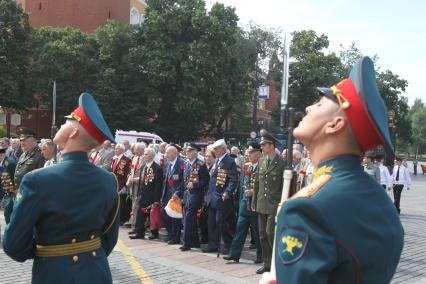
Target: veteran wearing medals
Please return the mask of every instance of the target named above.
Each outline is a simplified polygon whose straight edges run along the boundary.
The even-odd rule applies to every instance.
[[[209,184],[207,196],[207,204],[209,209],[208,218],[208,247],[202,251],[207,252],[217,252],[220,245],[220,237],[222,237],[225,245],[223,253],[228,254],[232,241],[232,229],[235,219],[233,207],[233,199],[238,183],[238,174],[235,159],[230,156],[227,152],[227,146],[224,139],[219,139],[212,146],[215,152],[217,159],[213,168]]]
[[[259,164],[257,168],[257,178],[255,179],[253,196],[252,201],[252,210],[258,213],[260,244],[261,242],[263,260],[264,264],[255,272],[261,274],[265,272],[270,271],[275,229],[275,220],[278,206],[281,196],[285,163],[276,152],[275,146],[279,141],[263,128],[260,132],[262,137],[260,142],[262,151],[264,156],[259,160]]]
[[[10,216],[13,208],[13,199],[15,195],[14,176],[16,166],[16,162],[12,155],[9,157],[6,156],[6,149],[0,149],[0,171],[1,177],[0,196],[0,200],[2,200],[2,206],[4,213],[6,224],[8,224],[10,220]]]
[[[283,205],[278,215],[275,245],[276,283],[390,283],[397,266],[403,246],[403,230],[397,211],[381,186],[363,170],[360,160],[364,153],[380,145],[392,156],[393,148],[387,122],[387,110],[377,88],[373,63],[369,57],[362,57],[354,66],[348,78],[330,88],[318,88],[322,98],[316,103],[307,107],[305,116],[294,131],[294,136],[302,142],[309,150],[312,162],[315,166],[312,183],[300,191]]]
[[[19,187],[23,177],[26,173],[30,172],[36,169],[43,168],[44,164],[44,160],[40,149],[37,145],[36,134],[33,130],[25,127],[18,127],[17,133],[20,137],[21,147],[23,152],[20,157],[18,161],[16,166],[14,178],[14,182],[16,189]]]
[[[200,247],[200,243],[197,230],[197,211],[201,208],[209,181],[209,172],[205,163],[197,158],[199,151],[201,150],[199,146],[194,143],[190,143],[186,149],[186,156],[188,160],[185,171],[185,189],[183,201],[184,205],[184,227],[183,246],[179,247],[181,251],[186,251],[194,247]]]
[[[155,152],[151,147],[144,150],[144,165],[139,172],[139,175],[137,185],[137,192],[135,216],[135,229],[129,234],[133,234],[129,239],[145,239],[145,224],[148,216],[153,205],[159,206],[159,204],[162,192],[162,183],[163,173],[162,169],[158,164],[154,162]],[[153,234],[148,238],[153,239],[158,238],[158,230],[150,232]]]
[[[32,273],[32,283],[49,284],[97,283],[101,284],[112,283],[107,257],[117,242],[119,225],[117,216],[118,212],[118,201],[116,179],[112,174],[97,167],[89,162],[87,153],[106,139],[113,141],[113,137],[96,103],[90,94],[84,93],[79,97],[79,106],[67,119],[55,136],[54,142],[63,149],[63,161],[59,164],[26,174],[21,182],[10,221],[5,230],[3,246],[5,253],[15,260],[21,262],[34,258]]]
[[[125,155],[125,146],[121,143],[117,143],[115,147],[115,156],[112,163],[112,172],[116,177],[118,182],[120,199],[120,225],[124,225],[130,218],[130,214],[132,210],[132,201],[130,197],[129,199],[130,194],[127,190],[126,186],[126,182],[131,169],[131,159]]]
[[[261,157],[261,146],[255,142],[251,142],[247,150],[249,159],[250,162],[245,164],[243,168],[243,174],[240,198],[238,220],[236,229],[228,256],[223,257],[225,260],[237,262],[238,263],[242,252],[249,228],[251,228],[256,248],[256,256],[255,263],[262,263],[262,251],[259,238],[258,219],[258,214],[252,210],[252,201],[259,158]]]
[[[182,201],[184,190],[184,180],[185,162],[179,155],[178,149],[180,149],[179,145],[171,144],[166,148],[166,155],[168,162],[165,170],[163,174],[162,205],[161,215],[167,231],[168,233],[168,244],[179,244],[180,242],[182,222],[181,218],[174,218],[169,216],[166,212],[166,207],[172,198],[182,210]]]

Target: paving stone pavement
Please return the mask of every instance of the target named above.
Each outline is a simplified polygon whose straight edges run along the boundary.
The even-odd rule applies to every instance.
[[[129,262],[127,253],[117,246],[109,257],[110,265],[114,283],[208,283],[258,283],[259,276],[254,273],[259,266],[251,262],[255,258],[254,251],[245,247],[240,264],[228,264],[221,258],[216,258],[216,254],[205,254],[198,250],[192,250],[188,252],[180,252],[177,245],[166,245],[163,241],[129,240],[127,234],[128,229],[121,228],[120,233],[120,238],[136,261],[143,269],[149,278],[141,280],[133,270]],[[411,283],[426,284],[426,240],[424,236],[426,232],[426,175],[413,176],[413,184],[411,190],[403,190],[401,204],[401,218],[405,232],[405,241],[404,248],[397,271],[391,283]],[[0,248],[0,264],[1,270],[0,284],[31,283],[31,260],[24,263],[13,262]],[[0,224],[4,230],[4,223],[3,212],[0,212]]]

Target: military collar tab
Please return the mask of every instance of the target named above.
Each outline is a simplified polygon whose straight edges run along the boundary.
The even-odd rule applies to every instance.
[[[325,166],[331,166],[335,169],[343,170],[346,169],[353,170],[357,169],[357,170],[362,168],[361,166],[360,157],[359,157],[355,155],[340,155],[342,156],[337,156],[330,159],[322,162],[318,164],[315,168],[318,169]]]
[[[62,155],[63,161],[72,160],[87,160],[88,162],[88,154],[85,152],[67,152],[69,153],[65,153]]]

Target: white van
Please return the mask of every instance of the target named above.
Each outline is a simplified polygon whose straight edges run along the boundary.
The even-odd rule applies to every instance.
[[[130,143],[130,144],[138,142],[144,142],[147,144],[153,144],[151,143],[158,144],[164,141],[163,140],[160,136],[159,136],[155,134],[146,132],[128,131],[120,130],[116,130],[115,136],[115,140],[117,143],[122,142],[127,139]]]

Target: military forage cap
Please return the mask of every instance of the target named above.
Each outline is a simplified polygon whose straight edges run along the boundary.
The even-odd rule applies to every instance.
[[[279,140],[272,136],[267,130],[263,129],[260,130],[261,140],[260,145],[262,145],[266,143],[275,144],[275,143],[279,143]]]
[[[248,144],[249,146],[247,150],[250,152],[255,151],[261,151],[261,147],[259,143],[255,142],[249,142]]]
[[[194,143],[191,143],[187,146],[188,150],[194,150],[200,152],[198,151],[202,151],[201,150],[200,146]]]
[[[18,127],[17,132],[17,133],[19,136],[20,140],[21,140],[25,139],[29,137],[33,137],[36,138],[36,132],[33,130],[29,128],[21,126],[22,127]]]
[[[351,128],[362,150],[365,152],[382,144],[389,154],[393,154],[393,146],[388,126],[387,109],[382,98],[379,93],[376,81],[374,66],[372,60],[368,57],[362,57],[353,67],[348,78],[329,88],[317,88],[322,95],[324,95],[338,103],[345,113]]]
[[[115,143],[114,138],[104,119],[100,110],[97,105],[96,101],[94,99],[90,94],[86,93],[82,93],[79,98],[78,102],[79,106],[69,115],[65,118],[78,121],[83,128],[96,140],[100,143],[102,143],[106,140],[110,140],[111,142]]]

